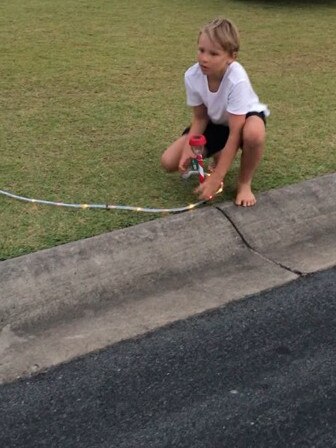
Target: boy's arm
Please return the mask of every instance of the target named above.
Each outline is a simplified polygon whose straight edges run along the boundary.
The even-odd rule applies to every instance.
[[[208,123],[209,119],[207,112],[207,107],[203,105],[195,106],[193,108],[193,114],[191,126],[188,135],[194,135],[203,134]],[[188,137],[184,148],[182,154],[179,165],[179,170],[184,173],[188,168],[190,161],[194,156],[189,144],[189,139]]]
[[[214,195],[218,190],[235,157],[241,143],[242,134],[242,130],[246,119],[244,115],[237,115],[229,114],[229,127],[230,131],[228,139],[221,153],[214,172],[207,178],[204,183],[199,186],[196,191],[199,195],[200,199],[208,199],[214,196]]]

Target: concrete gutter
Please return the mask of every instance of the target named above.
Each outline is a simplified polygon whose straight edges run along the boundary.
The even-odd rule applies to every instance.
[[[295,280],[299,275],[336,265],[336,173],[295,185],[261,194],[256,207],[246,209],[226,203],[160,219],[121,230],[9,260],[0,263],[0,382],[11,380],[127,338],[133,337],[173,321],[220,306],[230,301]]]

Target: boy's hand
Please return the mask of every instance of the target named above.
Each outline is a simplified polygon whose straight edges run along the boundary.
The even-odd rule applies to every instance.
[[[205,181],[197,187],[194,191],[198,196],[200,200],[208,200],[212,199],[220,188],[221,188],[223,181],[214,174],[211,175],[206,177]]]
[[[188,147],[183,150],[179,164],[178,169],[181,173],[185,173],[188,169],[192,158],[195,158],[195,156],[193,152],[190,147]]]

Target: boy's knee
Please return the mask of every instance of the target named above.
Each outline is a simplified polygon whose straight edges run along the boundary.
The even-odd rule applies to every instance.
[[[169,156],[164,152],[161,157],[160,162],[163,169],[168,172],[172,172],[176,170],[176,169],[173,165],[171,160]]]
[[[261,127],[254,127],[250,126],[243,129],[243,147],[260,147],[264,145],[265,139],[265,129]]]
[[[167,170],[168,164],[167,156],[166,156],[164,152],[161,156],[160,163],[162,168],[166,170]]]

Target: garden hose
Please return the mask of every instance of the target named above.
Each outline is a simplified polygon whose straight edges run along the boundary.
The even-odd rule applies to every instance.
[[[56,202],[45,200],[39,199],[35,199],[22,196],[6,191],[0,189],[0,194],[5,196],[11,198],[35,204],[51,205],[52,206],[65,207],[81,209],[93,209],[116,210],[123,210],[140,212],[155,213],[178,213],[190,210],[195,208],[208,201],[209,200],[203,200],[186,206],[173,208],[153,208],[141,207],[126,205],[102,204],[69,203],[61,202]]]
[[[0,194],[8,197],[26,202],[37,204],[83,209],[93,209],[116,210],[122,210],[152,213],[178,213],[188,211],[197,207],[207,202],[212,199],[212,197],[208,199],[199,201],[195,203],[186,206],[173,208],[157,208],[141,207],[126,205],[104,204],[67,203],[63,202],[57,202],[39,199],[35,199],[22,196],[4,190],[0,190]],[[200,183],[204,182],[205,176],[210,174],[204,173],[202,151],[203,153],[203,147],[206,142],[204,135],[197,135],[191,137],[189,142],[196,156],[196,158],[192,160],[193,169],[186,171],[188,172],[181,176],[186,179],[195,174],[199,176]],[[223,182],[216,194],[216,195],[223,191]]]
[[[52,206],[64,207],[80,209],[93,209],[116,210],[134,211],[138,212],[157,213],[179,213],[191,210],[209,201],[211,198],[193,203],[186,206],[179,207],[173,208],[156,208],[142,207],[126,205],[104,204],[94,203],[90,204],[82,203],[73,203],[57,202],[40,199],[35,199],[23,196],[18,195],[4,190],[0,190],[0,194],[7,197],[18,200],[35,204],[49,205]],[[198,174],[198,172],[191,171],[184,177],[186,178],[193,174]],[[220,188],[216,193],[216,195],[223,191],[223,184]]]

